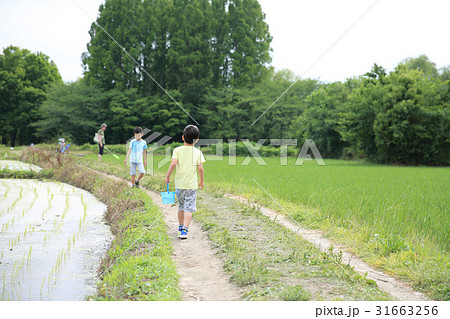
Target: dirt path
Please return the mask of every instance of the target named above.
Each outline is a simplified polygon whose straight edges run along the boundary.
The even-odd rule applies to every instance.
[[[241,296],[241,292],[238,287],[231,283],[228,275],[224,272],[222,262],[216,255],[211,243],[208,238],[206,232],[202,231],[199,225],[193,220],[189,228],[189,238],[186,240],[181,240],[177,238],[177,229],[178,225],[177,212],[177,207],[175,206],[170,208],[164,216],[164,220],[170,229],[169,234],[172,240],[174,251],[173,257],[177,265],[177,271],[180,276],[179,285],[183,292],[183,300],[209,300],[222,301],[239,300]],[[161,199],[161,195],[155,192],[146,190],[156,204],[165,211],[169,205],[163,205]]]
[[[363,275],[367,273],[367,278],[375,281],[380,289],[390,294],[394,299],[402,301],[416,301],[429,300],[423,293],[415,291],[409,286],[386,274],[372,268],[366,263],[356,256],[350,253],[342,246],[334,244],[324,237],[322,233],[318,231],[304,229],[294,222],[291,218],[271,209],[257,205],[260,209],[261,213],[301,236],[306,240],[321,250],[325,252],[329,251],[330,247],[333,247],[335,252],[343,251],[342,260],[342,264],[350,264],[358,272]],[[245,204],[253,204],[245,198],[236,195],[226,194],[225,196]]]
[[[183,292],[183,300],[192,301],[232,301],[240,299],[243,292],[229,280],[230,276],[223,271],[223,265],[221,261],[215,254],[215,250],[207,235],[195,221],[192,221],[189,230],[189,238],[186,240],[180,240],[177,236],[178,219],[177,218],[177,206],[163,205],[160,193],[144,189],[154,202],[162,211],[166,212],[163,216],[165,222],[169,229],[168,233],[172,241],[172,245],[174,249],[173,256],[177,268],[177,272],[180,276],[179,284],[180,288]],[[95,170],[97,173],[116,180],[125,181],[117,176],[111,175]],[[132,182],[126,181],[130,187]]]

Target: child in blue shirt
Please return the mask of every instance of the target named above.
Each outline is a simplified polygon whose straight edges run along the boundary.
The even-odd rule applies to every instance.
[[[127,153],[125,161],[125,166],[131,154],[130,163],[130,171],[132,186],[132,188],[136,187],[139,188],[139,182],[142,178],[145,173],[145,168],[147,165],[147,152],[146,154],[147,145],[146,141],[142,140],[143,132],[142,127],[136,127],[134,130],[134,134],[135,138],[130,142],[129,149]],[[140,173],[136,181],[137,168]]]

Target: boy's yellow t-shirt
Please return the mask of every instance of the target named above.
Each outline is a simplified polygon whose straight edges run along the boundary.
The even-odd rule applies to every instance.
[[[178,189],[198,189],[197,169],[200,164],[205,162],[205,158],[200,150],[192,146],[187,146],[183,145],[174,149],[172,159],[177,159],[176,173],[175,178],[175,187]]]

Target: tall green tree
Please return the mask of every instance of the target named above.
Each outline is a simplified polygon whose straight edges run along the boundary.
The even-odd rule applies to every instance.
[[[317,80],[299,80],[287,94],[274,105],[273,103],[286,88],[290,86],[295,79],[295,75],[286,69],[271,74],[268,78],[251,89],[244,89],[228,88],[211,90],[204,98],[204,104],[200,113],[205,121],[202,127],[206,134],[214,138],[237,139],[249,139],[254,140],[265,139],[298,138],[292,127],[295,120],[302,114],[306,107],[305,98],[318,88]]]
[[[138,88],[142,77],[142,73],[130,57],[124,52],[123,47],[138,63],[143,64],[142,50],[143,40],[142,34],[143,30],[143,5],[142,1],[136,0],[106,0],[105,3],[100,5],[97,23],[93,23],[89,32],[91,39],[87,46],[88,51],[82,55],[82,60],[85,70],[85,74],[89,82],[103,89],[115,89],[123,90],[131,88]],[[153,23],[150,19],[149,23]],[[110,36],[115,39],[113,41]]]
[[[449,102],[450,87],[448,83],[444,83],[437,78],[430,80],[430,75],[415,69],[408,69],[401,64],[389,75],[389,80],[384,89],[385,94],[382,103],[382,108],[376,116],[374,123],[375,140],[378,152],[377,157],[379,161],[409,164],[448,164],[450,156],[450,106]]]
[[[435,63],[429,60],[428,56],[424,55],[420,55],[420,56],[413,58],[408,58],[404,60],[400,63],[405,65],[406,69],[411,70],[416,70],[420,71],[427,76],[436,77],[439,75],[438,70]]]
[[[267,23],[264,21],[265,15],[262,11],[260,4],[255,0],[230,0],[228,7],[229,13],[229,19],[231,47],[230,53],[231,65],[230,84],[235,87],[244,87],[259,82],[267,71],[267,65],[271,62],[270,51],[270,44],[272,40]]]
[[[113,89],[123,90],[137,88],[141,96],[145,96],[162,93],[155,80],[164,88],[181,91],[184,102],[198,105],[200,98],[208,87],[232,86],[237,88],[254,85],[262,80],[267,71],[271,58],[269,54],[271,39],[265,17],[257,0],[106,0],[104,5],[100,6],[97,22],[92,24],[90,32],[91,39],[82,58],[87,79],[90,83],[106,90]],[[125,49],[154,79],[149,79],[148,75],[132,61],[117,43]],[[117,42],[113,41],[104,31],[105,29]]]
[[[297,126],[299,126],[298,135],[303,139],[313,139],[319,150],[322,156],[329,158],[339,158],[343,153],[343,148],[349,145],[342,140],[339,130],[340,114],[345,111],[348,98],[351,93],[351,84],[352,80],[349,80],[345,83],[337,82],[324,85],[318,90],[314,92],[306,98],[306,109],[303,114],[299,117]]]
[[[228,16],[228,6],[229,0],[211,0],[211,14],[213,18],[210,19],[211,36],[210,42],[211,48],[212,69],[213,75],[212,82],[212,86],[217,89],[225,86],[228,84],[230,76],[231,58],[229,54],[231,46],[230,28]]]
[[[206,92],[212,81],[212,61],[210,44],[211,34],[211,20],[215,18],[211,15],[211,3],[207,0],[193,0],[189,1],[179,0],[174,0],[170,19],[168,41],[170,44],[167,56],[167,88],[179,91],[182,95],[182,101],[184,105],[192,110],[194,117],[198,117],[199,106],[201,102],[201,98]]]
[[[407,63],[400,63],[393,72],[388,75],[381,69],[376,66],[361,79],[361,85],[353,90],[350,96],[346,110],[342,112],[340,121],[343,140],[357,151],[362,151],[365,156],[375,161],[387,163],[416,164],[448,164],[450,155],[450,105],[449,100],[450,88],[449,81],[445,81],[429,72],[425,74],[421,69],[408,67]]]
[[[12,46],[5,48],[0,56],[0,127],[3,145],[8,143],[12,146],[36,142],[34,128],[31,124],[39,119],[38,107],[45,99],[45,94],[49,87],[54,83],[62,83],[61,77],[57,68],[53,61],[49,61],[49,57],[42,53],[33,53],[28,50]]]

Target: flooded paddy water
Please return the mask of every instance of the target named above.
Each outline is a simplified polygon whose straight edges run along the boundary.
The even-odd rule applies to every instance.
[[[5,169],[11,170],[14,171],[31,171],[38,172],[42,170],[42,168],[38,167],[38,166],[18,161],[10,160],[1,160],[0,163],[0,170]]]
[[[0,179],[0,300],[83,300],[86,296],[94,293],[96,289],[97,270],[112,240],[112,235],[103,218],[107,207],[88,192],[63,183],[30,180]]]

